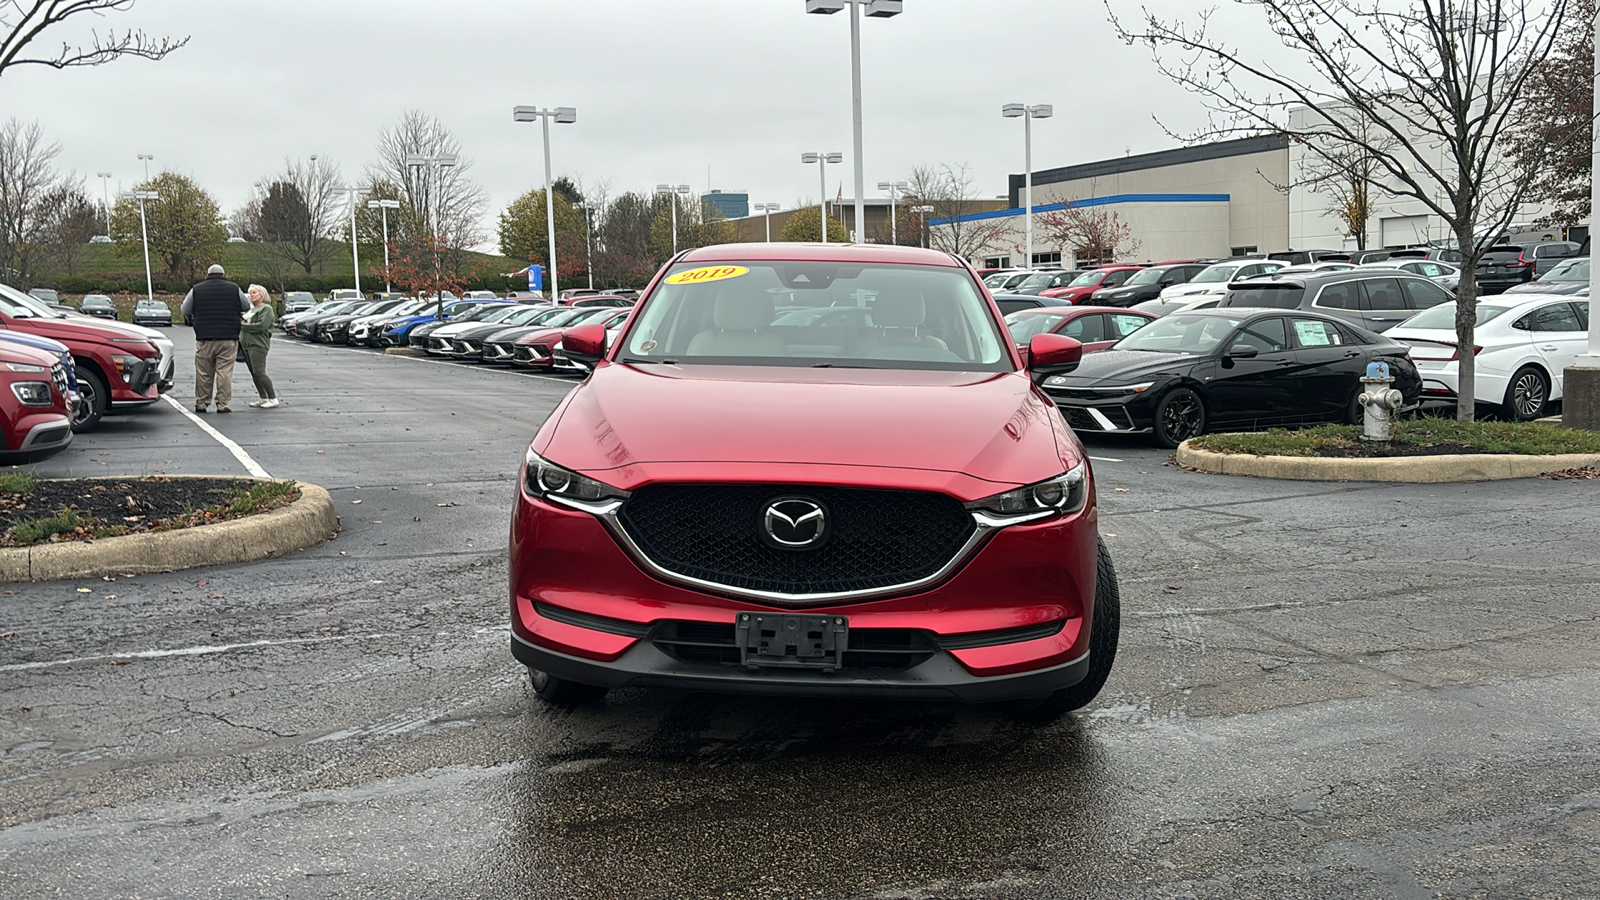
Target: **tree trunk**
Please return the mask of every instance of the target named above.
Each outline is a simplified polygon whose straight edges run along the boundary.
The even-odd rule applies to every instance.
[[[1463,217],[1463,226],[1455,230],[1458,246],[1462,251],[1461,275],[1457,293],[1456,325],[1458,369],[1458,387],[1457,420],[1467,422],[1473,421],[1475,416],[1475,326],[1477,299],[1476,267],[1480,252],[1475,242],[1469,217]]]

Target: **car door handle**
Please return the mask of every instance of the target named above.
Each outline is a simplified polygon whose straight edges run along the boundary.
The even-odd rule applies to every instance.
[[[1555,351],[1559,349],[1557,346],[1551,345],[1541,345],[1539,349],[1546,351]]]
[[[1278,362],[1277,361],[1276,366],[1281,367],[1285,367],[1297,365],[1295,360],[1282,360]]]
[[[1357,357],[1361,355],[1361,351],[1356,350],[1347,351],[1344,355],[1344,358],[1353,358]]]

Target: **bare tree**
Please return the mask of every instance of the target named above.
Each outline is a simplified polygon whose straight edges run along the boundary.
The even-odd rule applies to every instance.
[[[928,238],[931,247],[969,260],[1010,230],[1010,223],[1003,217],[988,219],[963,220],[982,209],[974,192],[968,165],[964,163],[914,168],[906,180],[909,188],[903,194],[907,206],[933,206],[933,211],[925,213],[925,217],[945,222],[929,229]]]
[[[41,65],[59,69],[103,64],[125,56],[157,60],[188,43],[189,38],[152,37],[139,30],[90,31],[90,42],[77,44],[63,43],[58,51],[50,52],[40,47],[39,55],[30,55],[30,45],[47,31],[75,16],[92,14],[98,17],[108,13],[125,12],[133,7],[135,0],[3,0],[0,4],[0,76],[8,68],[19,65]]]
[[[78,264],[91,237],[100,233],[101,217],[100,206],[89,198],[79,178],[63,178],[42,197],[41,203],[44,226],[42,238],[48,249],[48,261],[51,268],[68,275],[76,274]]]
[[[265,184],[263,195],[255,200],[255,217],[247,229],[261,236],[263,254],[276,256],[310,274],[324,265],[337,249],[336,234],[344,221],[347,195],[338,189],[342,179],[338,168],[322,160],[286,160],[284,169]]]
[[[1079,265],[1102,265],[1137,253],[1141,243],[1133,235],[1131,226],[1122,220],[1117,212],[1104,205],[1075,198],[1060,209],[1038,214],[1038,230],[1052,243],[1072,249]]]
[[[1298,64],[1285,68],[1232,44],[1210,28],[1210,9],[1196,14],[1193,21],[1167,20],[1142,7],[1136,23],[1124,23],[1111,9],[1113,25],[1124,40],[1149,46],[1159,71],[1197,96],[1212,115],[1208,126],[1187,137],[1197,141],[1264,133],[1288,133],[1307,138],[1303,147],[1326,158],[1335,147],[1366,151],[1377,165],[1372,183],[1391,194],[1417,202],[1447,223],[1462,254],[1462,276],[1458,292],[1456,334],[1460,347],[1473,346],[1478,290],[1474,269],[1485,248],[1514,218],[1554,147],[1519,162],[1510,156],[1507,139],[1533,75],[1562,34],[1573,0],[1248,0]],[[1457,418],[1471,421],[1475,410],[1473,355],[1460,354]],[[1342,114],[1306,116],[1304,126],[1293,125],[1296,110],[1339,109]],[[1364,137],[1357,123],[1369,125],[1387,144]]]
[[[51,211],[46,201],[49,193],[58,185],[59,179],[53,165],[60,146],[46,141],[42,128],[36,123],[26,125],[15,118],[0,124],[0,277],[20,288],[28,288],[41,273],[48,260],[47,245],[44,236],[49,225]]]
[[[1356,239],[1358,251],[1367,249],[1367,235],[1370,221],[1379,211],[1379,201],[1390,194],[1383,187],[1383,176],[1378,157],[1369,147],[1381,147],[1385,153],[1396,149],[1393,139],[1369,120],[1349,113],[1348,108],[1326,105],[1315,112],[1307,110],[1307,115],[1342,116],[1350,119],[1345,125],[1361,139],[1356,143],[1331,138],[1319,133],[1308,134],[1300,140],[1319,142],[1323,145],[1300,157],[1296,179],[1289,184],[1273,185],[1285,194],[1297,187],[1323,195],[1332,201],[1329,212],[1340,224],[1342,235]]]
[[[397,217],[391,214],[391,231],[396,229],[396,217],[404,220],[392,238],[403,243],[416,240],[435,227],[448,256],[450,251],[458,251],[481,243],[484,238],[482,219],[488,200],[482,188],[467,176],[473,161],[462,155],[460,143],[440,121],[415,109],[406,113],[397,124],[380,135],[377,161],[368,167],[369,179],[375,183],[381,180],[397,185],[404,208],[412,211],[409,215]],[[434,157],[449,155],[457,159],[452,166],[410,165],[407,160],[414,155]]]

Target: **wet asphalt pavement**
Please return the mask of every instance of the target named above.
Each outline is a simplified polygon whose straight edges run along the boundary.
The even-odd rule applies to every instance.
[[[1275,482],[1182,472],[1144,443],[1094,443],[1104,534],[1120,569],[1125,618],[1118,664],[1103,695],[1088,711],[1044,725],[961,705],[749,699],[638,690],[613,692],[602,706],[564,713],[539,706],[508,651],[505,545],[514,476],[527,440],[572,383],[279,340],[270,359],[285,407],[259,412],[241,369],[234,415],[205,417],[271,473],[328,487],[343,517],[338,538],[282,560],[167,575],[3,587],[0,621],[0,897],[1013,898],[1064,897],[1600,898],[1599,482],[1528,481],[1428,486]],[[119,416],[39,468],[43,474],[241,473],[244,465],[169,404]],[[189,331],[179,327],[179,403],[192,401]]]

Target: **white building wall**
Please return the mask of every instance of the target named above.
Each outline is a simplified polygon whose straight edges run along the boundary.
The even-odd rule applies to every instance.
[[[1162,202],[1109,203],[1097,208],[1115,212],[1140,242],[1137,252],[1126,255],[1126,261],[1150,261],[1228,256],[1229,252],[1230,203],[1220,201]],[[1008,227],[993,239],[982,252],[973,255],[973,262],[978,263],[991,256],[1009,256],[1011,265],[1021,265],[1025,250],[1025,221],[1019,213],[1004,219]],[[1034,236],[1034,253],[1060,252],[1063,266],[1074,264],[1071,248],[1060,246],[1048,239],[1036,220]]]

